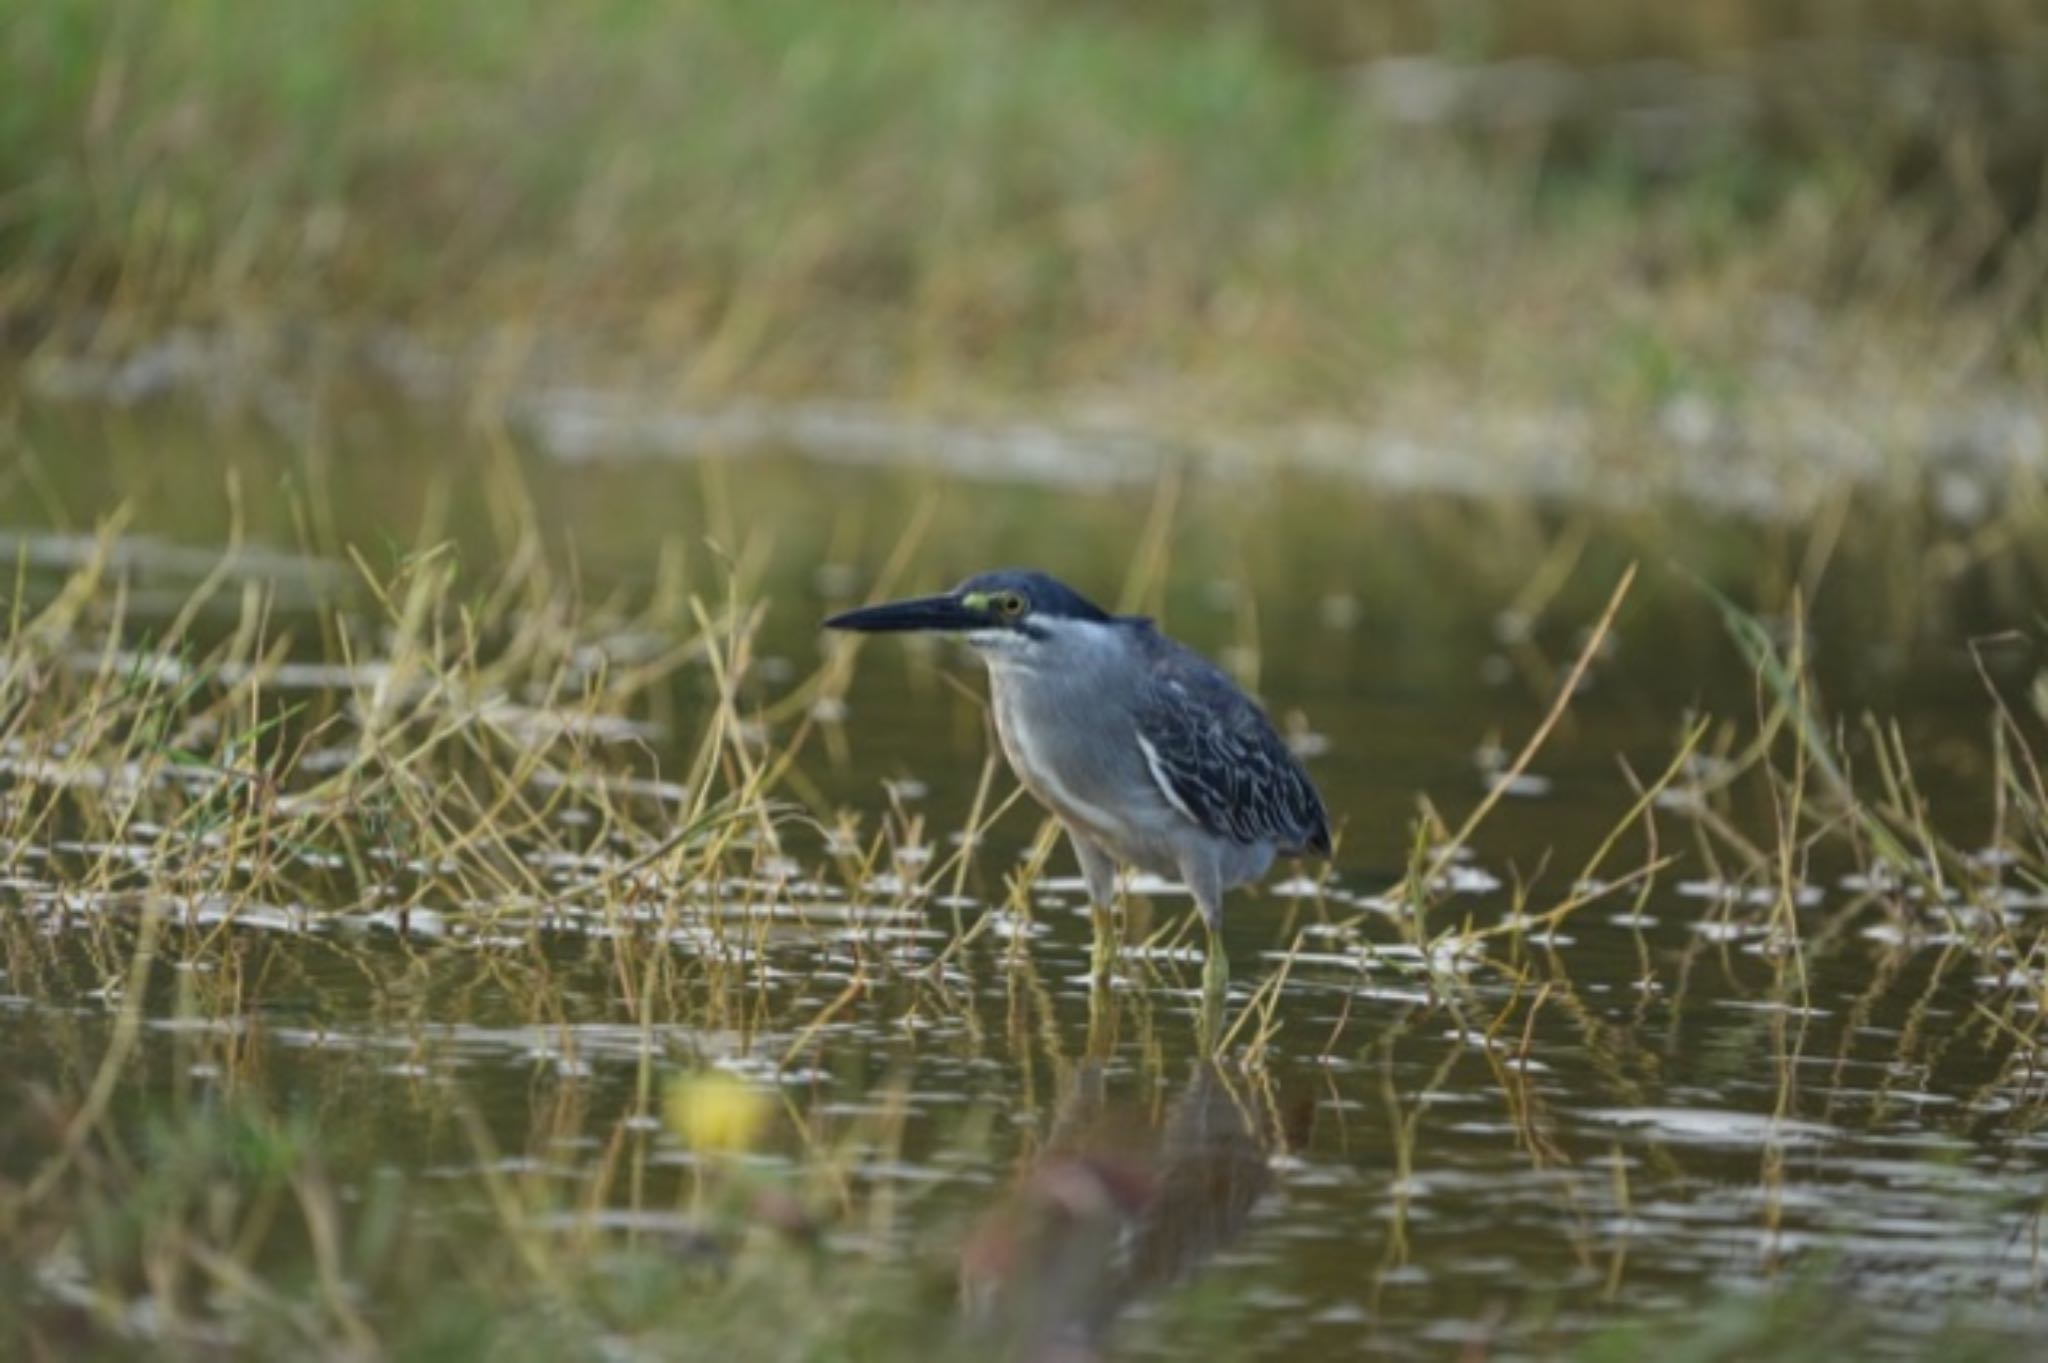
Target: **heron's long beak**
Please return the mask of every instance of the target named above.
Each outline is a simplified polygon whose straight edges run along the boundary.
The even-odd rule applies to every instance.
[[[940,595],[883,604],[847,611],[828,618],[823,623],[825,628],[862,632],[963,632],[987,626],[990,622],[987,613],[971,607],[953,595]]]

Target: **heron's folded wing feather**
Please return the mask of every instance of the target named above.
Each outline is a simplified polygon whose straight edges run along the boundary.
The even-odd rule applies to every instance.
[[[1139,742],[1150,772],[1172,807],[1211,833],[1247,845],[1265,841],[1294,852],[1330,850],[1326,813],[1310,779],[1258,706],[1210,663],[1162,638],[1137,713]]]

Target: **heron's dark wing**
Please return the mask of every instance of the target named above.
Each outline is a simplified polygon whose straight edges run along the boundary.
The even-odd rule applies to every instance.
[[[1166,796],[1178,810],[1211,833],[1246,845],[1268,840],[1289,853],[1330,852],[1327,816],[1312,782],[1260,708],[1214,665],[1156,632],[1148,631],[1149,673],[1137,710],[1138,733],[1147,763]]]

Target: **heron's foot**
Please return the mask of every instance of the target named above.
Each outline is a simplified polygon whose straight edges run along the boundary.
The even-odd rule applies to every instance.
[[[1108,907],[1097,905],[1092,907],[1093,940],[1091,954],[1091,976],[1095,987],[1106,987],[1111,977],[1120,947],[1119,932],[1113,911]]]
[[[1220,934],[1212,929],[1209,934],[1204,965],[1202,994],[1197,1016],[1198,1044],[1205,1053],[1214,1052],[1221,1042],[1226,1011],[1229,964]]]
[[[1117,1002],[1107,989],[1098,980],[1088,993],[1088,1023],[1086,1056],[1091,1061],[1100,1064],[1107,1061],[1114,1052],[1116,1042]]]
[[[1229,961],[1220,932],[1211,929],[1207,938],[1203,978],[1204,995],[1213,994],[1220,999],[1226,990],[1229,978]]]

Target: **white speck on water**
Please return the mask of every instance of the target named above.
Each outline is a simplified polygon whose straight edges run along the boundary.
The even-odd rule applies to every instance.
[[[1745,1148],[1819,1144],[1837,1139],[1843,1134],[1837,1128],[1824,1124],[1730,1110],[1657,1107],[1588,1110],[1582,1114],[1589,1120],[1683,1144]]]

